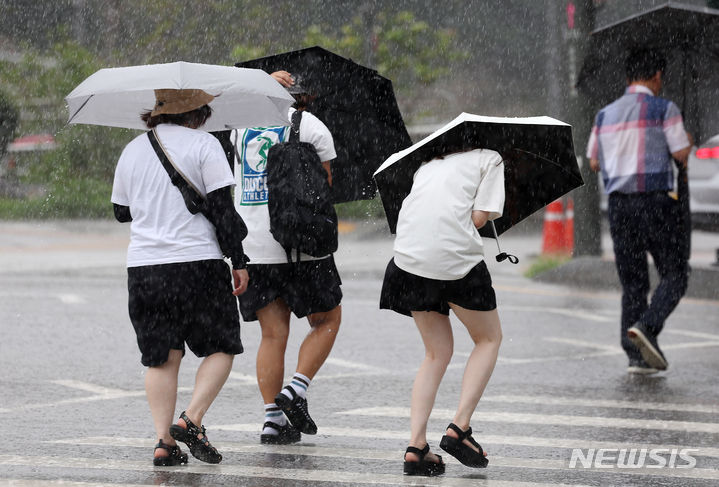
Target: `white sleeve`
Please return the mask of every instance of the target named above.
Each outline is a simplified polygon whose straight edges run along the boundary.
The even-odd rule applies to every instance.
[[[304,142],[308,142],[313,144],[322,162],[329,161],[337,157],[332,136],[325,124],[314,115],[308,112],[303,112],[302,119],[300,125],[300,141]]]
[[[489,212],[489,220],[493,220],[502,216],[504,205],[505,196],[504,179],[504,164],[500,155],[496,153],[488,158],[484,164],[483,173],[474,201],[473,210],[480,210]]]

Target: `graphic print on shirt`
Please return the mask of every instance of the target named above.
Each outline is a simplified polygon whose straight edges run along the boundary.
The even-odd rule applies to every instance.
[[[241,140],[242,182],[241,205],[245,206],[266,205],[268,200],[268,193],[266,184],[267,178],[267,157],[270,147],[285,140],[287,127],[273,127],[269,128],[260,128],[246,129]]]

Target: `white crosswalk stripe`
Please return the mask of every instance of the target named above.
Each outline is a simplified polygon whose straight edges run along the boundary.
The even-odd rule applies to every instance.
[[[402,456],[402,450],[362,449],[332,446],[296,445],[271,446],[224,442],[214,442],[215,446],[224,453],[266,453],[276,455],[299,455],[326,458],[398,461]],[[646,467],[642,468],[624,469],[614,468],[614,473],[625,475],[645,475],[657,477],[719,480],[719,471],[715,469],[699,468],[684,469],[678,468],[669,468],[659,469]],[[568,460],[537,458],[503,457],[492,454],[490,462],[491,467],[503,467],[515,469],[533,469],[555,471],[562,471],[568,468]],[[133,447],[150,448],[153,442],[147,439],[108,437],[65,440],[60,442],[92,446]],[[346,429],[330,428],[323,428],[319,436],[335,436],[376,437],[380,434],[385,438],[406,438],[407,432]],[[257,432],[257,425],[241,424],[237,425],[217,426],[213,429],[252,432]],[[582,448],[617,447],[607,442],[591,442],[574,440],[576,445]],[[569,448],[571,443],[558,439],[542,439],[548,441],[540,446],[555,448]],[[363,481],[353,480],[358,483],[382,483],[387,479],[387,475],[379,475],[375,478],[366,474]],[[328,470],[326,479],[338,480],[353,472]],[[582,469],[583,472],[607,474],[607,468]],[[445,456],[445,463],[459,466],[458,462],[449,456]],[[276,477],[271,469],[264,474],[271,478],[283,478],[282,473]],[[226,469],[233,467],[222,464],[222,472],[215,473],[227,475]],[[650,445],[633,445],[638,448],[653,447]],[[705,454],[702,448],[696,448],[700,454]],[[715,457],[718,452],[714,448],[712,453]],[[676,449],[689,448],[677,445]],[[483,442],[491,439],[483,436]],[[503,440],[500,436],[491,440]],[[203,464],[202,468],[214,468]],[[661,448],[672,448],[665,445]]]
[[[113,470],[148,472],[166,471],[212,475],[233,476],[239,478],[252,478],[277,479],[312,482],[323,482],[330,481],[335,484],[349,483],[354,484],[433,486],[467,487],[481,485],[495,487],[539,487],[560,486],[566,484],[507,481],[488,479],[470,479],[446,477],[438,478],[409,478],[399,474],[384,474],[315,469],[264,467],[241,465],[212,465],[193,463],[179,467],[153,467],[150,462],[139,461],[64,457],[0,455],[0,465],[22,465],[36,467],[40,466],[61,468]]]
[[[606,428],[635,429],[650,429],[671,431],[719,434],[719,423],[626,418],[568,415],[502,412],[483,412],[477,419],[483,422],[494,422],[523,424],[599,427]],[[363,408],[346,411],[340,414],[359,416],[374,416],[400,418],[409,418],[409,408],[395,407],[375,407],[373,408]],[[450,420],[454,417],[454,411],[446,409],[433,409],[432,418]]]

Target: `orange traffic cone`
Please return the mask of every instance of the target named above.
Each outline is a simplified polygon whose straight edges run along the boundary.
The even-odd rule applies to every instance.
[[[542,249],[542,254],[560,254],[566,251],[565,237],[566,233],[564,226],[564,221],[563,206],[561,200],[557,200],[546,206],[544,216],[543,238]]]
[[[567,201],[567,205],[565,215],[565,226],[564,224],[565,232],[565,252],[569,255],[573,255],[574,245],[574,209],[573,200],[570,196]]]

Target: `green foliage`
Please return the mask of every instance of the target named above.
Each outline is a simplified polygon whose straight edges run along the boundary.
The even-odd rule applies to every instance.
[[[355,16],[352,22],[341,27],[338,34],[327,33],[320,26],[314,25],[308,29],[304,39],[306,45],[318,44],[339,54],[360,61],[365,60],[381,74],[391,80],[399,93],[414,91],[418,86],[428,86],[447,75],[452,64],[468,57],[468,53],[456,47],[455,32],[449,29],[438,29],[430,26],[427,22],[417,19],[413,12],[384,10],[378,13],[372,20],[369,26],[367,20],[361,16]],[[371,39],[367,41],[367,28],[371,28]]]
[[[66,126],[67,112],[63,99],[74,87],[100,67],[99,61],[87,50],[72,41],[60,41],[49,52],[50,57],[41,56],[30,49],[20,63],[3,63],[0,73],[0,82],[11,90],[17,98],[24,101],[23,110],[27,115],[18,126],[19,134],[50,133],[55,135],[58,149],[41,153],[25,153],[18,155],[18,163],[25,168],[22,183],[45,187],[47,197],[40,199],[27,199],[16,202],[4,201],[0,206],[0,217],[14,217],[20,216],[49,218],[60,217],[111,217],[110,193],[114,167],[123,147],[134,135],[134,131],[86,125]]]
[[[32,219],[81,218],[112,218],[113,214],[109,196],[111,192],[111,184],[106,181],[96,180],[85,178],[67,178],[50,183],[46,196],[40,198],[20,199],[14,199],[0,198],[0,219]]]
[[[532,278],[542,273],[558,267],[571,259],[571,256],[559,255],[541,255],[533,261],[528,269],[524,273],[525,277]]]
[[[335,209],[339,219],[361,220],[374,219],[382,219],[385,215],[381,201],[377,195],[373,200],[363,200],[338,204],[335,205]]]

